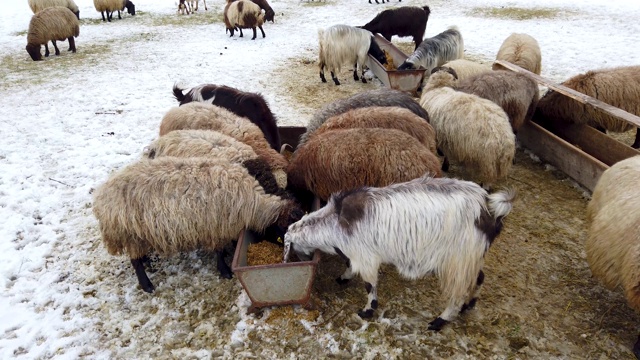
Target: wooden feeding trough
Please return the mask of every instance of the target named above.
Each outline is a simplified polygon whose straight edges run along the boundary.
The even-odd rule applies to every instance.
[[[532,121],[526,123],[518,132],[517,137],[522,144],[546,162],[557,168],[583,186],[592,191],[603,172],[617,162],[633,156],[640,155],[640,151],[632,148],[589,126],[581,124],[572,124],[552,119],[542,118],[536,114]],[[535,81],[577,101],[597,109],[634,125],[640,128],[640,117],[634,115],[574,90],[557,84],[508,62],[497,60],[494,62],[512,71],[523,73]]]
[[[298,304],[308,309],[313,308],[313,302],[311,298],[311,292],[316,273],[317,266],[320,259],[320,252],[316,251],[310,261],[304,261],[252,266],[247,266],[247,255],[249,245],[259,240],[251,231],[244,230],[240,233],[232,263],[232,269],[247,293],[252,303],[248,311],[255,312],[260,308],[268,306]],[[299,136],[305,131],[305,127],[280,127],[279,131],[282,143],[296,147],[298,142]],[[312,205],[314,209],[319,208],[319,200]]]
[[[369,54],[368,57],[367,65],[381,82],[382,81],[384,85],[390,88],[410,93],[413,96],[417,96],[417,90],[421,84],[426,69],[422,68],[413,70],[388,70],[376,59]],[[375,34],[374,38],[377,44],[392,57],[396,68],[406,60],[407,56],[390,42],[378,34]]]

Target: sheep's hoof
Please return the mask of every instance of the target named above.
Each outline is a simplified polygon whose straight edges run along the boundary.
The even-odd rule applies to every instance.
[[[144,283],[141,282],[140,285],[143,291],[147,292],[148,293],[153,293],[153,292],[155,289],[154,285],[149,281]]]
[[[369,319],[373,317],[374,309],[369,309],[367,310],[358,312],[358,316],[363,319]]]
[[[341,277],[337,277],[339,278],[336,278],[336,282],[341,285],[347,284],[350,280],[351,279],[342,279]]]
[[[361,79],[362,81],[362,83],[367,83],[367,81],[363,75]]]
[[[326,78],[323,76],[320,77],[322,82],[325,83],[327,82]]]
[[[439,331],[449,322],[439,317],[429,323],[429,327],[427,328],[430,330]]]
[[[460,313],[464,313],[465,311],[470,310],[474,308],[477,301],[477,298],[472,298],[469,302],[468,304],[463,304],[462,309],[461,307]]]
[[[340,83],[338,79],[336,78],[337,79],[333,79],[335,84],[336,85],[340,85]]]

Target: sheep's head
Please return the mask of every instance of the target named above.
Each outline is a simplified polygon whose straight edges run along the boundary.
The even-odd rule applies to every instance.
[[[368,53],[370,54],[384,66],[387,62],[386,57],[384,53],[380,47],[375,40],[373,36],[371,36],[370,41],[370,45]]]
[[[457,73],[451,68],[442,66],[444,67],[436,67],[431,71],[431,75],[428,80],[423,91],[423,93],[427,92],[432,89],[435,89],[445,87],[453,87],[457,80]]]
[[[442,66],[432,69],[431,74],[433,74],[440,71],[444,71],[447,72],[453,76],[454,80],[458,80],[458,76],[455,70],[452,68],[445,66]]]
[[[264,17],[265,21],[270,21],[270,22],[274,23],[274,19],[275,13],[273,9],[270,8],[265,11],[265,15]]]
[[[40,51],[40,45],[31,43],[26,45],[26,50],[34,61],[38,61],[42,60],[42,55]]]
[[[405,61],[399,66],[397,70],[410,70],[415,69],[415,64],[411,62],[407,61]]]
[[[127,7],[127,11],[130,15],[134,16],[135,14],[135,6],[131,1],[127,0],[125,4],[126,9]]]

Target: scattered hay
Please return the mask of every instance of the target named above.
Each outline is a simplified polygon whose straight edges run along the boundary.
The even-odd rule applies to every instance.
[[[281,263],[283,259],[283,248],[275,244],[265,241],[263,241],[258,243],[250,244],[247,251],[247,265],[250,266],[267,265]]]
[[[268,324],[274,325],[276,324],[280,324],[283,322],[296,321],[303,320],[311,322],[316,322],[320,315],[320,312],[317,310],[310,310],[308,311],[298,307],[294,309],[294,306],[288,305],[290,306],[275,307],[271,309],[268,315],[264,321]]]
[[[504,19],[522,20],[541,19],[554,19],[560,17],[561,15],[565,16],[574,13],[566,10],[555,8],[540,8],[542,7],[532,8],[506,7],[476,7],[466,13],[470,16],[485,17]]]
[[[223,23],[223,13],[212,9],[208,11],[200,11],[188,15],[170,14],[160,14],[152,13],[147,16],[143,23],[153,26],[192,26],[209,25],[215,23]]]

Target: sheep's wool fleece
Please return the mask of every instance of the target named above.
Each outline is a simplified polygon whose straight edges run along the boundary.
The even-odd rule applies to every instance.
[[[108,11],[116,11],[120,10],[121,11],[125,8],[126,0],[95,0],[93,1],[95,9],[99,12]]]
[[[594,276],[602,281],[604,285],[610,289],[614,289],[619,286],[623,287],[627,301],[635,310],[640,311],[640,290],[637,285],[640,278],[640,198],[637,190],[640,177],[640,155],[618,162],[603,173],[594,189],[592,198],[587,208],[588,235],[586,242],[587,261]]]
[[[79,27],[79,22],[76,16],[72,11],[65,7],[51,7],[43,10],[34,15],[31,19],[27,36],[27,40],[28,44],[45,44],[51,40],[63,41],[70,37],[78,37],[80,32]]]
[[[541,51],[537,40],[528,34],[517,33],[513,33],[503,42],[496,56],[496,60],[501,60],[509,62],[536,74],[540,75],[541,69]],[[500,65],[494,63],[493,68],[495,70],[505,69]]]
[[[139,161],[114,174],[106,183],[95,190],[93,210],[99,222],[103,241],[110,254],[126,254],[133,258],[139,258],[153,250],[162,255],[197,249],[215,250],[223,247],[237,236],[244,227],[259,231],[274,223],[287,202],[276,196],[265,194],[258,182],[240,165],[225,161],[199,158],[165,158]]]
[[[73,0],[29,0],[29,5],[34,14],[46,8],[57,6],[65,7],[71,10],[74,13],[79,11],[78,7]]]

